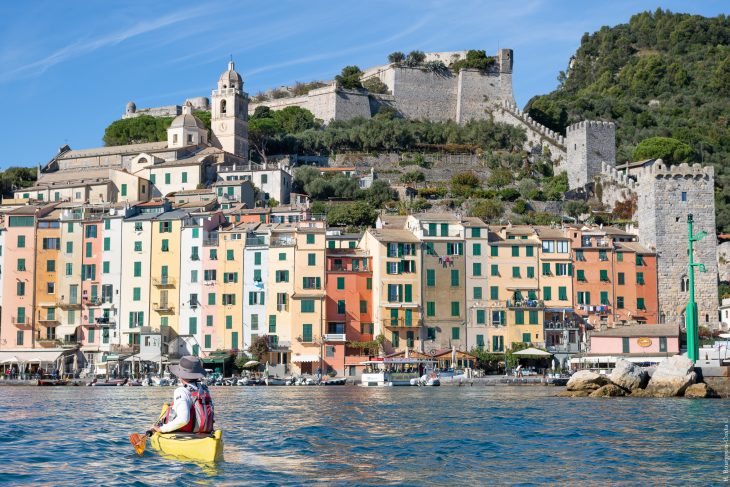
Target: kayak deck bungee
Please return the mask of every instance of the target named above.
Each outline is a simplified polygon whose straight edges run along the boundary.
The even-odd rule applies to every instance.
[[[222,430],[216,430],[212,433],[208,434],[184,433],[177,432],[169,433],[163,433],[155,432],[150,438],[150,445],[154,449],[165,455],[183,458],[203,463],[212,463],[222,458],[223,449]]]

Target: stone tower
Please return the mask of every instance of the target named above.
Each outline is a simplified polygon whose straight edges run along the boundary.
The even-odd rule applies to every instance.
[[[567,127],[566,138],[567,153],[566,162],[562,167],[567,171],[570,189],[580,188],[593,181],[594,176],[601,173],[602,162],[606,162],[612,166],[615,165],[615,126],[612,122],[590,121],[583,121]]]
[[[229,61],[228,70],[222,73],[218,81],[217,90],[212,91],[211,115],[212,141],[214,145],[226,151],[242,157],[248,158],[248,130],[247,126],[248,114],[248,96],[243,90],[243,82],[241,76],[235,71],[233,61]]]
[[[500,88],[501,100],[506,101],[516,106],[512,86],[513,64],[513,49],[500,49],[498,53],[499,73]]]
[[[694,261],[705,265],[707,272],[695,272],[695,293],[698,309],[699,325],[717,328],[718,293],[716,252],[717,248],[714,195],[714,168],[710,166],[703,167],[698,164],[666,167],[660,159],[652,164],[641,169],[637,175],[638,191],[638,204],[637,215],[640,243],[657,251],[659,313],[660,321],[673,324],[684,324],[684,309],[689,298],[688,285],[688,255],[687,214],[693,214],[695,232],[706,231],[708,236],[694,244]]]

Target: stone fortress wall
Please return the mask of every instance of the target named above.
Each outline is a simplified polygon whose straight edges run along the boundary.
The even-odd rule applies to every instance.
[[[582,121],[567,127],[565,141],[567,148],[567,156],[564,167],[559,168],[565,170],[568,175],[570,188],[582,187],[593,181],[593,176],[601,173],[602,164],[605,160],[614,165],[616,155],[615,126],[612,122],[598,121]]]
[[[553,131],[534,120],[526,113],[521,110],[513,103],[504,100],[501,104],[493,109],[492,113],[493,121],[498,122],[505,123],[525,129],[527,138],[526,146],[528,150],[533,151],[537,148],[547,148],[556,167],[560,167],[567,158],[567,154],[565,138],[559,133]]]

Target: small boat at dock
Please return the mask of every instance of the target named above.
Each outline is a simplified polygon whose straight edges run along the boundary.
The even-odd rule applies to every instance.
[[[67,386],[69,383],[69,381],[64,379],[40,379],[36,382],[38,386]]]

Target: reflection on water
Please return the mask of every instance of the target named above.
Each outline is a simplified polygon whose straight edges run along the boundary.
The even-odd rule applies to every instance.
[[[58,388],[2,387],[0,391],[0,479],[4,485],[243,485],[284,485],[313,484],[362,485],[607,484],[680,484],[709,485],[722,480],[722,434],[728,407],[726,400],[703,401],[619,398],[607,399],[570,399],[553,397],[557,389],[545,387],[435,388],[282,387],[213,388],[218,426],[224,430],[224,461],[214,466],[203,466],[159,457],[150,450],[138,458],[126,438],[130,432],[143,432],[159,411],[160,403],[172,400],[172,388]]]

